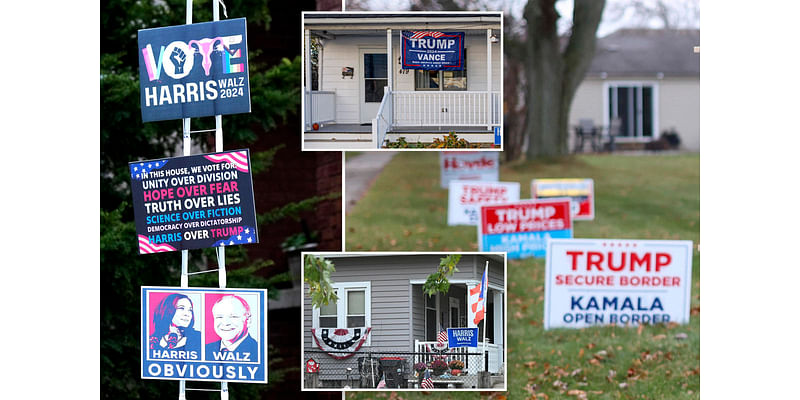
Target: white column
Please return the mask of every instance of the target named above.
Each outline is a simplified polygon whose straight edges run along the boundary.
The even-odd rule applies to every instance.
[[[487,92],[488,96],[487,107],[487,129],[491,131],[492,129],[492,122],[491,118],[492,114],[492,74],[491,37],[492,29],[487,29],[486,37],[487,57]]]
[[[393,88],[393,64],[392,43],[392,34],[391,36],[392,30],[387,28],[387,66],[388,86],[391,91]]]
[[[503,330],[504,322],[505,317],[503,307],[503,299],[504,293],[499,291],[494,291],[494,306],[493,310],[494,316],[494,322],[493,343],[502,346],[504,342],[504,334]]]
[[[310,50],[311,43],[310,29],[305,29],[304,33],[305,45],[305,86],[303,91],[303,95],[307,100],[304,111],[306,113],[310,113],[312,109],[312,96],[310,95],[312,86],[311,79],[311,48]],[[313,115],[305,118],[306,121],[313,121]],[[306,124],[306,129],[311,128]],[[309,96],[305,96],[307,92]]]

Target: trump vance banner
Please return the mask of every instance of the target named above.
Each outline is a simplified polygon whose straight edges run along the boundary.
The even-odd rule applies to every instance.
[[[246,24],[245,18],[220,21],[138,30],[138,43],[140,82],[140,102],[143,122],[243,113],[250,112],[250,100]]]
[[[402,31],[402,69],[462,71],[464,68],[464,32],[413,31]]]

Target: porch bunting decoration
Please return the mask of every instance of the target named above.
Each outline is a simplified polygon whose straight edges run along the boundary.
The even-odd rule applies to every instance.
[[[318,348],[327,352],[332,357],[339,360],[346,359],[353,356],[365,342],[371,330],[371,326],[365,328],[312,328],[311,333]],[[333,353],[329,353],[333,351],[349,351],[351,354]]]
[[[448,343],[448,339],[446,330],[441,330],[437,336],[437,343],[433,346],[437,349],[435,350],[441,351],[445,350],[449,347]]]

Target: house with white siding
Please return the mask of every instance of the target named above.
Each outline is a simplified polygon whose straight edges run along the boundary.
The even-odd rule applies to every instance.
[[[477,348],[463,347],[441,353],[450,360],[458,358],[465,362],[466,377],[451,377],[450,387],[477,388],[479,383],[477,377],[481,371],[488,371],[494,382],[502,381],[505,386],[506,300],[505,257],[503,253],[477,253],[463,254],[457,265],[458,271],[449,277],[450,286],[448,292],[429,296],[423,293],[423,286],[428,276],[436,272],[441,260],[447,254],[429,253],[425,254],[399,253],[331,254],[318,254],[335,264],[335,272],[330,275],[339,301],[320,308],[312,307],[307,283],[303,300],[303,339],[304,363],[311,359],[320,365],[318,387],[375,387],[375,382],[358,382],[365,358],[400,360],[406,378],[413,380],[413,371],[408,371],[414,364],[431,360],[426,353],[436,355],[437,335],[448,328],[476,327],[469,320],[469,288],[479,286],[488,263],[488,289],[486,294],[485,317],[477,326],[480,342]],[[456,350],[474,354],[485,354],[473,358],[461,357]],[[351,368],[351,385],[347,384],[347,368]],[[362,343],[354,344],[357,339],[366,335]],[[357,329],[355,339],[345,343]],[[346,352],[329,351],[337,348],[346,349]],[[415,387],[413,382],[398,387]]]
[[[617,148],[645,148],[646,144],[658,140],[665,132],[674,131],[679,135],[682,150],[700,151],[700,31],[696,29],[622,29],[597,40],[595,55],[584,79],[578,88],[574,97],[569,118],[570,125],[578,127],[582,120],[590,120],[607,143],[609,133],[614,134]],[[618,120],[616,129],[609,132],[614,120]]]
[[[428,143],[451,132],[468,141],[490,147],[494,144],[495,130],[502,136],[502,12],[304,12],[302,16],[303,28],[303,150],[378,149],[403,137],[409,143]],[[404,57],[439,57],[433,45],[448,38],[457,38],[457,48],[446,49],[458,59],[452,64],[438,64],[422,65],[409,62]],[[408,48],[414,39],[421,43],[423,51]]]

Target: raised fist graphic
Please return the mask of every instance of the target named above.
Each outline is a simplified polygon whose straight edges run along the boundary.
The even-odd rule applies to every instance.
[[[171,60],[175,67],[175,74],[182,74],[184,65],[186,61],[186,54],[179,47],[175,47],[172,52],[170,56],[170,60]]]

